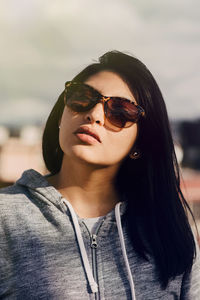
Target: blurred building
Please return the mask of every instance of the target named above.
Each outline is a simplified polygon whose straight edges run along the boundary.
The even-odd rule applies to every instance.
[[[179,134],[179,141],[183,149],[183,153],[182,166],[185,167],[200,170],[200,119],[195,119],[197,120],[190,121],[188,120],[179,122],[178,126],[178,130],[176,130]]]
[[[191,166],[189,167],[184,167],[185,163],[185,156],[188,155],[184,153],[188,151],[186,149],[182,147],[180,143],[176,142],[175,145],[175,149],[177,160],[179,164],[181,173],[180,172],[181,188],[182,192],[190,207],[193,213],[194,217],[196,221],[199,232],[200,234],[200,170],[198,170],[198,165],[195,165],[196,168],[192,168],[193,165],[196,158],[197,157],[191,157],[193,158],[187,160],[187,164],[185,164]],[[191,216],[189,214],[189,219],[192,226],[195,232],[195,226]],[[199,243],[200,245],[200,241],[199,239]],[[183,135],[183,130],[182,133]],[[198,147],[197,150],[198,152]]]
[[[27,126],[17,131],[13,132],[11,131],[9,136],[9,131],[5,128],[0,127],[0,186],[5,186],[11,184],[17,180],[25,170],[32,168],[39,172],[43,174],[46,172],[42,156],[41,134],[42,130],[34,126]]]

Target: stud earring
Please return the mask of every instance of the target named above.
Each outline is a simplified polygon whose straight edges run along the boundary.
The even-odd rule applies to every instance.
[[[141,155],[140,151],[139,150],[135,150],[135,151],[129,154],[129,157],[132,159],[138,159]]]

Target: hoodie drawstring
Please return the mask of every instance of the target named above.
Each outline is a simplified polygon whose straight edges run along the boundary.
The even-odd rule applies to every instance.
[[[63,203],[68,207],[73,221],[78,242],[84,266],[88,280],[92,293],[96,293],[98,290],[98,285],[95,281],[93,275],[89,262],[87,254],[83,240],[80,228],[76,214],[72,206],[69,201],[64,198],[62,198]],[[129,281],[131,289],[132,300],[136,300],[134,284],[129,264],[125,246],[123,233],[121,223],[120,208],[121,202],[120,202],[116,204],[115,209],[115,216],[117,224],[118,234],[119,234],[120,242],[124,259],[128,274]]]
[[[118,232],[120,240],[120,242],[122,250],[123,256],[127,270],[128,274],[129,282],[130,283],[132,299],[135,300],[136,300],[134,284],[132,276],[128,259],[127,255],[126,250],[124,239],[121,222],[120,212],[120,208],[121,202],[120,202],[116,204],[115,209],[115,216],[117,224]]]
[[[76,234],[78,241],[83,262],[84,266],[87,276],[92,293],[96,293],[98,290],[98,286],[93,277],[92,271],[90,267],[88,258],[83,240],[80,228],[77,217],[72,206],[69,202],[69,201],[63,198],[62,199],[63,203],[68,206],[69,209],[71,214],[75,229]]]

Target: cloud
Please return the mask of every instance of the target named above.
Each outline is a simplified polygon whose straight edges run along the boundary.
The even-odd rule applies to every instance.
[[[60,0],[56,2],[52,0],[26,0],[4,0],[0,2],[1,50],[3,54],[0,58],[1,70],[0,86],[1,92],[0,102],[1,106],[13,102],[22,101],[17,99],[41,98],[40,103],[45,102],[52,103],[63,88],[65,81],[70,79],[85,66],[95,60],[106,51],[115,49],[128,52],[141,59],[154,74],[165,95],[167,104],[173,102],[173,116],[185,115],[184,108],[179,105],[182,100],[183,95],[178,92],[180,84],[184,85],[189,80],[188,90],[191,96],[191,114],[196,115],[197,97],[199,91],[196,87],[196,80],[199,76],[200,63],[200,2],[196,0],[170,0],[166,2],[155,0],[123,0],[104,0],[100,1],[86,0]]]

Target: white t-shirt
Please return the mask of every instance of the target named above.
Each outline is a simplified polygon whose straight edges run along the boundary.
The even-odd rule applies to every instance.
[[[92,235],[93,234],[95,233],[99,223],[102,221],[105,216],[98,216],[100,217],[90,218],[82,218],[82,219],[88,228]]]

